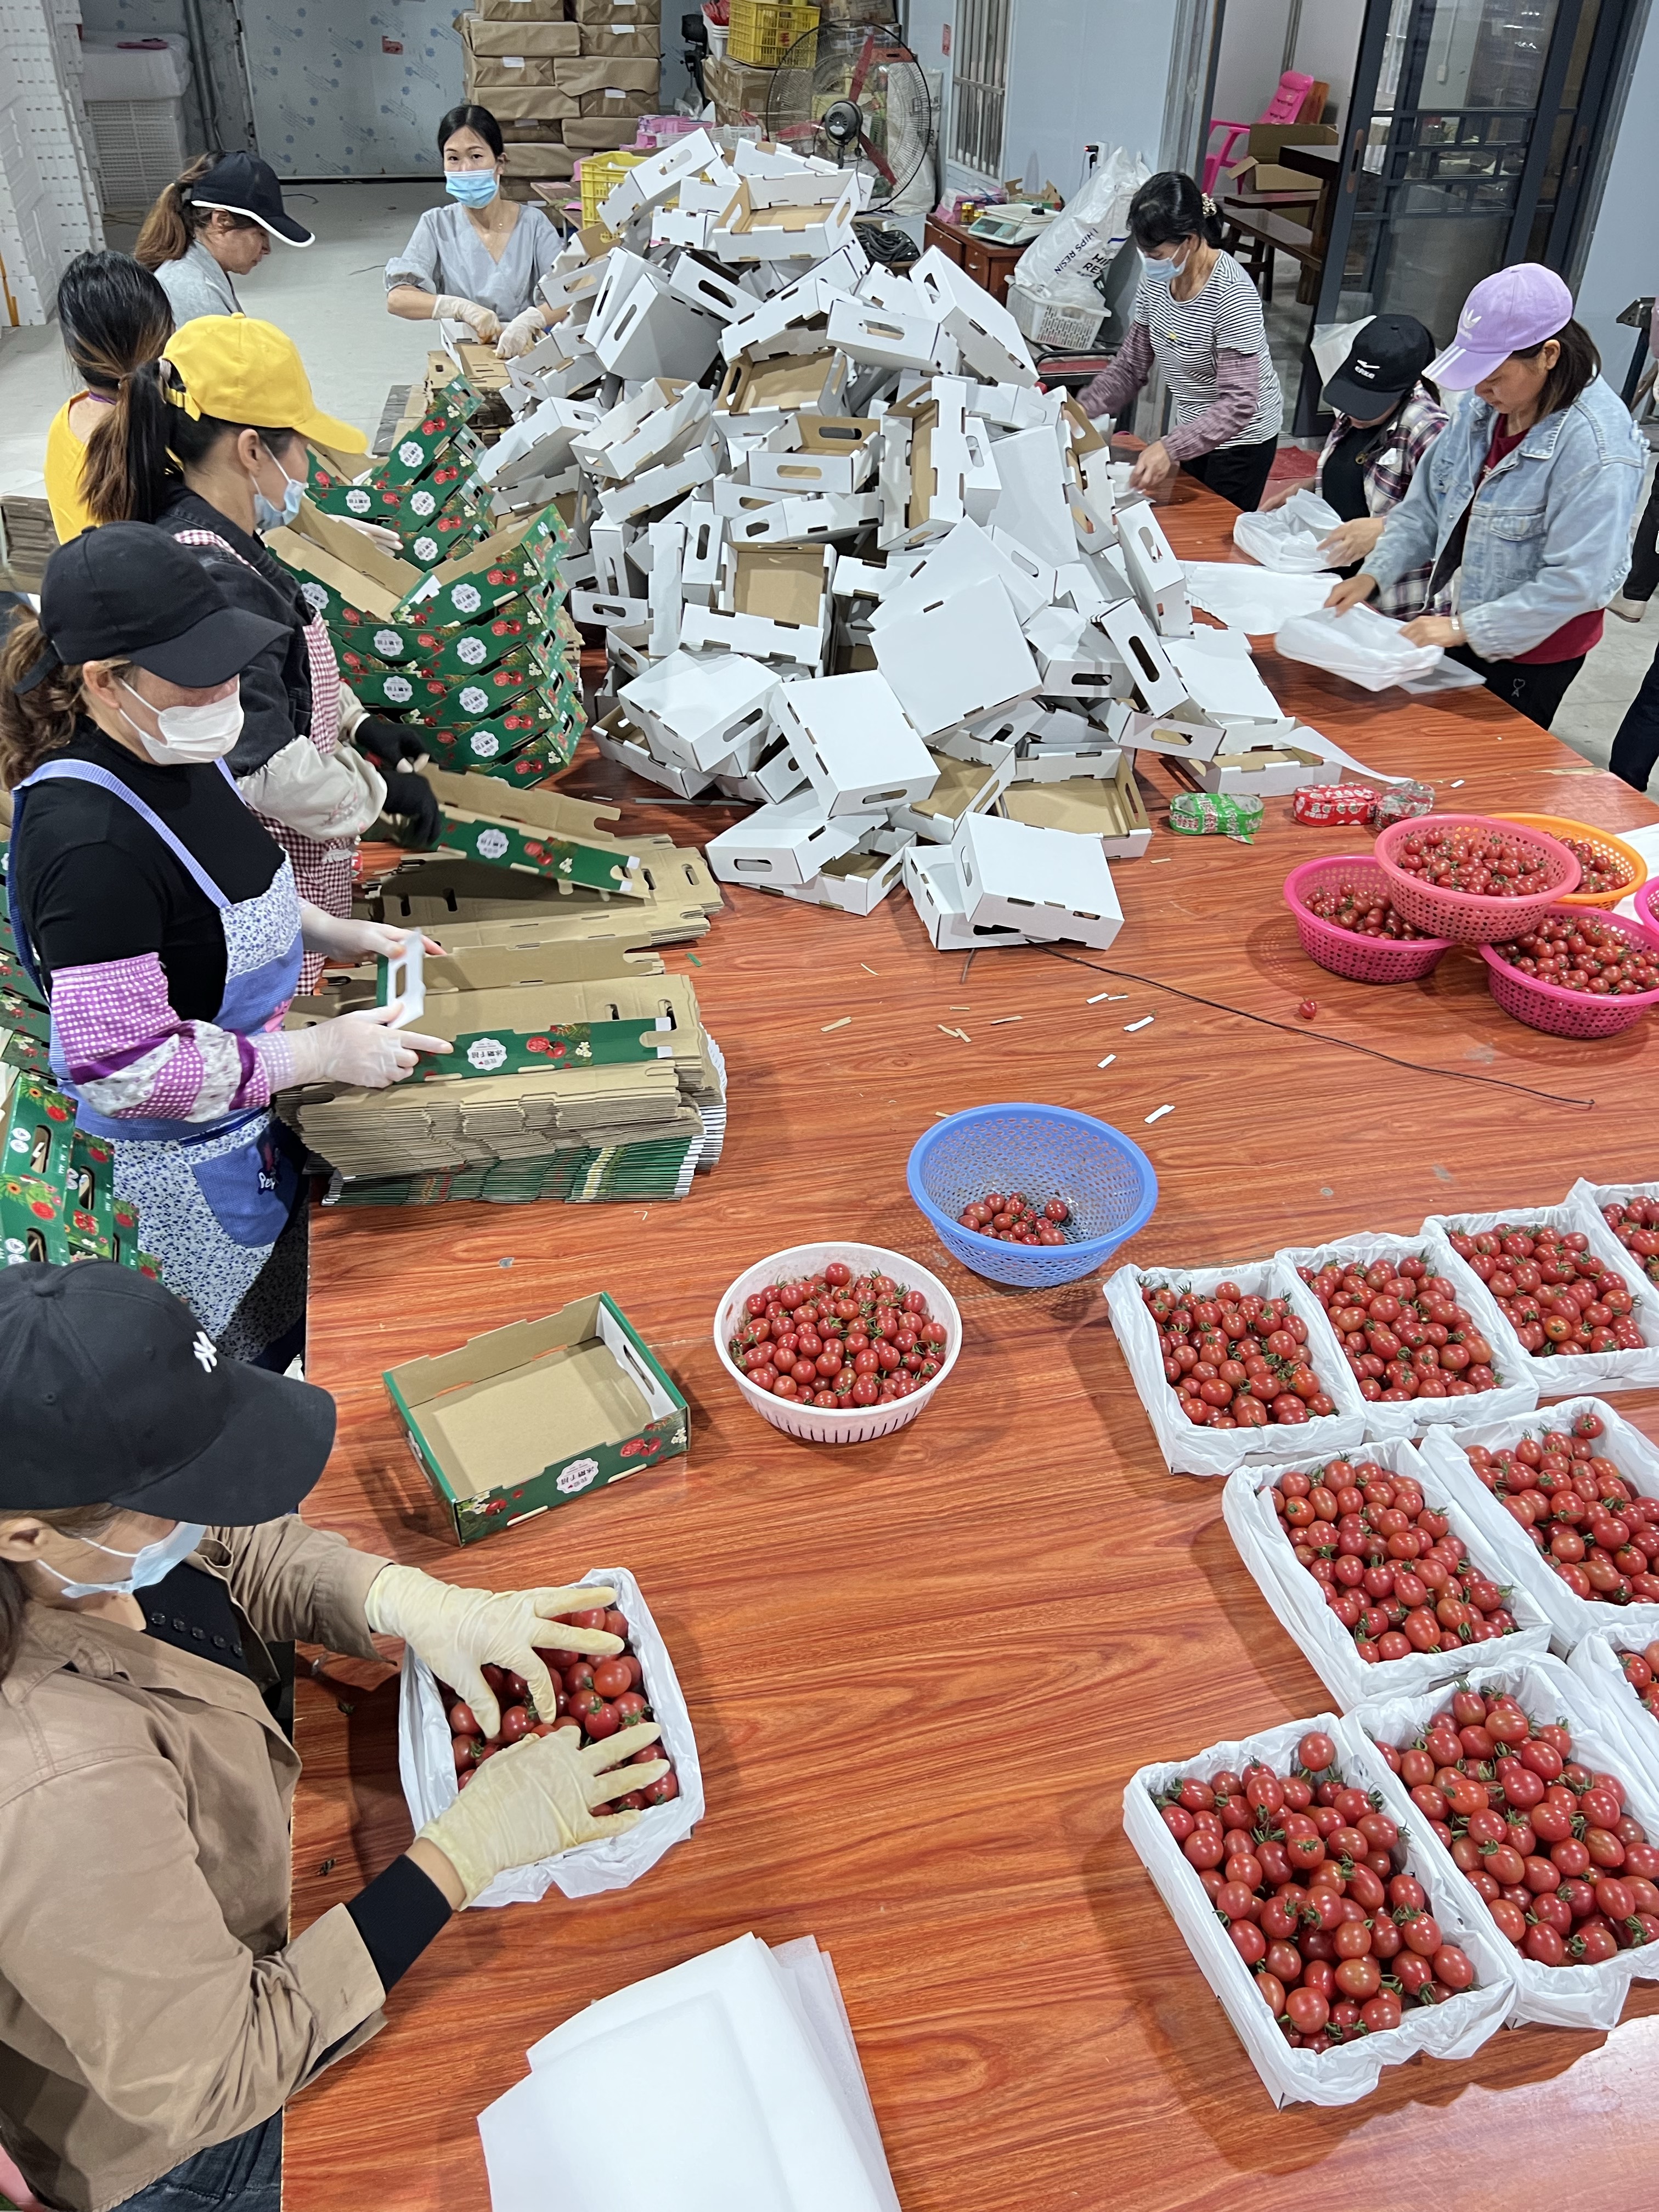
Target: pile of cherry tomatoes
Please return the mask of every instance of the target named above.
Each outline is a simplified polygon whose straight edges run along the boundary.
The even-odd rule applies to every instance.
[[[1358,934],[1400,941],[1423,939],[1429,933],[1417,929],[1397,913],[1391,902],[1371,890],[1343,882],[1334,886],[1318,887],[1304,895],[1303,902],[1313,915],[1335,927]]]
[[[1659,954],[1625,934],[1617,926],[1588,913],[1571,916],[1548,915],[1518,939],[1492,945],[1489,950],[1515,970],[1554,987],[1589,995],[1635,995],[1659,989]]]
[[[1329,1263],[1316,1271],[1304,1267],[1297,1271],[1328,1314],[1363,1395],[1370,1401],[1401,1402],[1480,1394],[1499,1387],[1490,1345],[1457,1299],[1454,1286],[1419,1255],[1398,1261]]]
[[[932,1317],[927,1297],[880,1273],[855,1276],[849,1263],[833,1261],[809,1279],[781,1284],[746,1298],[746,1322],[727,1342],[730,1356],[749,1382],[765,1392],[827,1410],[863,1408],[908,1395],[940,1372],[949,1334],[944,1323]]]
[[[1434,2005],[1474,1984],[1474,1966],[1462,1949],[1445,1942],[1419,1881],[1395,1865],[1402,1858],[1401,1830],[1371,1796],[1342,1782],[1331,1736],[1316,1730],[1302,1738],[1295,1771],[1282,1777],[1265,1764],[1182,1779],[1158,1797],[1162,1817],[1191,1865],[1290,2045],[1318,2053],[1341,2041],[1399,2027],[1407,2004]]]
[[[1601,1207],[1603,1217],[1619,1242],[1639,1261],[1649,1279],[1659,1283],[1659,1201],[1638,1194],[1626,1201],[1610,1203]]]
[[[1626,1677],[1649,1712],[1659,1719],[1659,1640],[1648,1645],[1642,1653],[1622,1651],[1615,1654]]]
[[[1071,1209],[1065,1200],[1056,1196],[1043,1201],[1029,1200],[1024,1193],[991,1191],[966,1206],[958,1218],[961,1225],[1000,1241],[1032,1245],[1056,1246],[1066,1243],[1065,1226],[1071,1219]]]
[[[592,1608],[558,1617],[548,1625],[603,1630],[624,1639],[624,1651],[614,1657],[589,1659],[577,1651],[555,1647],[535,1646],[548,1667],[556,1687],[556,1711],[540,1714],[522,1675],[488,1662],[480,1669],[501,1708],[498,1734],[486,1740],[470,1706],[445,1682],[436,1684],[448,1717],[458,1786],[465,1788],[477,1767],[495,1753],[529,1735],[545,1736],[559,1729],[574,1730],[580,1742],[603,1741],[625,1728],[655,1717],[643,1693],[643,1673],[640,1660],[627,1646],[628,1622],[616,1608]],[[668,1771],[636,1791],[622,1791],[615,1799],[592,1808],[599,1814],[638,1809],[668,1802],[679,1794],[679,1785],[671,1761]],[[668,1757],[660,1742],[634,1754],[629,1764],[655,1762]]]
[[[1474,1443],[1463,1447],[1475,1475],[1499,1500],[1560,1577],[1582,1600],[1617,1604],[1659,1601],[1659,1501],[1634,1494],[1613,1462],[1595,1453],[1595,1443],[1606,1429],[1600,1416],[1585,1410],[1573,1418],[1571,1432],[1552,1429],[1501,1450]]]
[[[1185,1414],[1193,1424],[1226,1429],[1297,1424],[1335,1412],[1335,1404],[1305,1356],[1307,1326],[1285,1300],[1248,1294],[1229,1280],[1209,1294],[1196,1294],[1161,1283],[1142,1282],[1141,1298],[1156,1323],[1165,1376],[1176,1390]]]
[[[1388,855],[1395,866],[1428,884],[1463,893],[1496,898],[1535,896],[1551,888],[1552,876],[1537,849],[1500,829],[1425,825],[1399,842]]]
[[[1510,1942],[1528,1959],[1548,1966],[1598,1963],[1659,1937],[1659,1850],[1626,1810],[1623,1781],[1574,1760],[1571,1733],[1560,1723],[1535,1723],[1510,1695],[1460,1688],[1412,1745],[1378,1747]]]
[[[1537,1357],[1577,1352],[1643,1349],[1644,1340],[1633,1318],[1635,1297],[1623,1275],[1595,1255],[1583,1232],[1506,1222],[1490,1231],[1449,1233],[1450,1246],[1487,1285],[1526,1352]]]
[[[1508,1607],[1509,1592],[1474,1565],[1443,1513],[1428,1506],[1417,1483],[1370,1462],[1332,1461],[1317,1477],[1288,1470],[1269,1494],[1297,1560],[1321,1585],[1328,1607],[1353,1638],[1355,1652],[1364,1663],[1378,1663],[1429,1651],[1455,1651],[1516,1632],[1516,1624]]]
[[[1575,896],[1597,896],[1626,888],[1632,879],[1633,872],[1630,866],[1617,855],[1583,838],[1553,835],[1572,852],[1581,865],[1581,877]]]

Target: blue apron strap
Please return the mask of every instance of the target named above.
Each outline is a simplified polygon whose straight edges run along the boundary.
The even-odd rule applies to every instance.
[[[211,903],[222,913],[233,903],[198,861],[154,811],[118,777],[91,763],[70,760],[46,762],[15,787],[17,793],[46,780],[68,780],[90,784],[120,799],[139,816],[166,846]],[[216,763],[234,789],[234,781],[222,760]],[[13,840],[16,838],[16,819],[14,814]]]
[[[32,945],[24,925],[18,896],[16,859],[24,812],[23,786],[20,784],[15,790],[6,872],[7,904],[13,939],[20,962],[33,987],[44,998],[46,994],[33,959]]]

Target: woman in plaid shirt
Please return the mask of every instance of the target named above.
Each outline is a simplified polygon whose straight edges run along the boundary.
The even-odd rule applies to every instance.
[[[1334,568],[1346,576],[1358,569],[1377,543],[1389,514],[1405,495],[1413,477],[1449,418],[1435,389],[1420,374],[1436,352],[1434,337],[1420,322],[1407,315],[1374,317],[1356,336],[1346,359],[1325,387],[1323,399],[1336,415],[1316,471],[1315,489],[1344,520],[1320,548]],[[1380,612],[1403,621],[1441,608],[1426,605],[1430,567],[1408,571],[1378,592],[1374,603]],[[1281,505],[1298,486],[1294,481],[1277,487],[1262,502],[1265,510]]]

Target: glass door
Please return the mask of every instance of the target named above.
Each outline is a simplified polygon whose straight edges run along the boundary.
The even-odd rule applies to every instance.
[[[1629,6],[1616,0],[1370,0],[1358,55],[1355,87],[1315,322],[1317,326],[1385,312],[1416,315],[1444,344],[1467,294],[1483,276],[1524,258],[1565,264],[1589,143]],[[1316,430],[1319,379],[1310,357],[1304,363],[1295,423],[1299,436]]]

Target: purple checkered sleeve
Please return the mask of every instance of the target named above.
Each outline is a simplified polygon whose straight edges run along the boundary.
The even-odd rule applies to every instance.
[[[109,1117],[207,1122],[237,1110],[269,1103],[271,1076],[254,1041],[209,1023],[182,1020],[171,1005],[165,971],[156,953],[57,969],[52,980],[52,1027],[70,1080],[93,1109]]]

